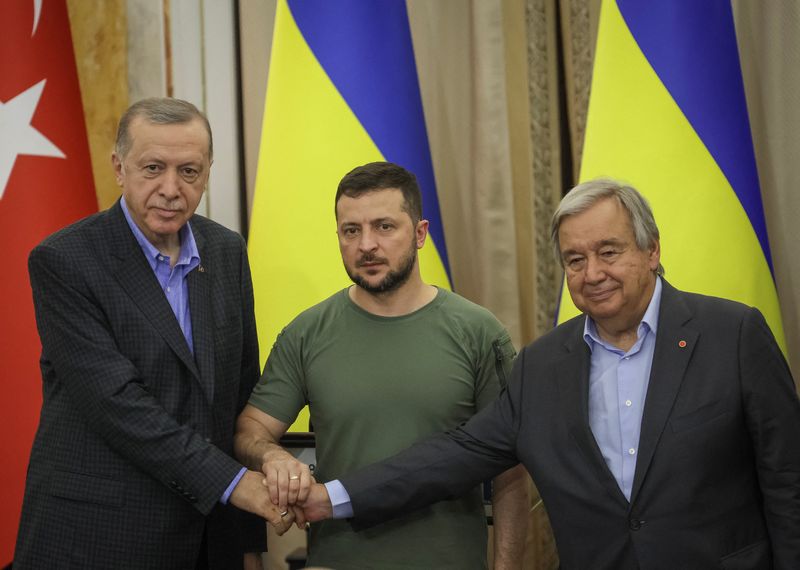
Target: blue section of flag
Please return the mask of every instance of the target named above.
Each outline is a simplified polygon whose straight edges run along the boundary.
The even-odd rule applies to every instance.
[[[770,269],[772,264],[748,115],[730,0],[676,0],[662,1],[616,0],[621,14],[644,55],[722,170],[742,205],[758,238]]]
[[[424,117],[405,0],[288,0],[289,7],[303,37],[329,77],[385,158],[414,172],[421,187],[425,219],[430,220],[430,232],[449,278],[450,271]]]

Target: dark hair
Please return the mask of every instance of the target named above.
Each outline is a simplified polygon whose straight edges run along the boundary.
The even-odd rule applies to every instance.
[[[339,184],[335,199],[335,210],[341,195],[356,198],[370,192],[388,189],[399,189],[402,193],[404,199],[403,210],[409,214],[414,225],[422,219],[422,201],[420,189],[415,175],[399,165],[388,162],[373,162],[355,168],[345,175]]]
[[[184,124],[196,119],[200,120],[208,133],[209,143],[209,160],[213,159],[213,142],[211,128],[207,118],[195,105],[184,100],[165,97],[153,97],[140,100],[129,107],[121,117],[118,127],[115,148],[115,153],[123,159],[131,147],[132,143],[129,132],[131,122],[137,117],[141,117],[149,123],[165,125],[170,124]]]

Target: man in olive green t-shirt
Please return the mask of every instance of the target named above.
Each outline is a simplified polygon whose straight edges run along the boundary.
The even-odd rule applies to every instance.
[[[360,467],[391,456],[426,436],[456,427],[498,396],[515,353],[507,332],[490,312],[455,294],[422,282],[417,253],[427,238],[428,222],[422,218],[420,192],[414,175],[392,163],[373,163],[354,169],[341,181],[336,196],[337,229],[344,267],[355,284],[300,314],[277,338],[263,374],[237,424],[236,453],[250,467],[264,471],[273,498],[283,510],[305,499],[311,480],[309,470],[277,444],[300,410],[308,403],[317,439],[317,479],[330,482]],[[486,569],[486,525],[479,488],[472,493],[363,532],[354,532],[346,520],[330,520],[312,525],[309,538],[309,563],[343,570],[359,568],[425,568]],[[519,466],[495,478],[493,496],[495,534],[494,565],[496,569],[521,567],[528,506],[525,474]],[[346,496],[331,496],[339,515],[347,517],[349,502]]]

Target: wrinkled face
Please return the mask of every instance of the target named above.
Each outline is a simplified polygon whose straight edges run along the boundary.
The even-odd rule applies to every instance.
[[[658,242],[646,250],[641,250],[637,247],[629,214],[615,198],[607,198],[597,202],[586,211],[564,218],[559,228],[560,248],[570,294],[577,308],[591,316],[600,327],[612,328],[618,331],[637,327],[651,299],[655,284],[655,274],[660,258],[660,248]]]
[[[427,235],[428,222],[424,219],[414,225],[409,214],[403,210],[404,198],[400,189],[386,189],[369,192],[356,198],[341,196],[336,206],[339,244],[345,269],[355,284],[370,292],[378,294],[396,290],[407,282],[417,263],[417,250],[423,246]]]
[[[193,214],[199,203],[208,179],[210,168],[208,133],[199,118],[186,123],[161,125],[148,122],[139,116],[129,125],[129,134],[132,144],[124,158],[113,154],[112,159],[116,177],[132,218],[148,239],[156,247],[179,243],[178,232]]]

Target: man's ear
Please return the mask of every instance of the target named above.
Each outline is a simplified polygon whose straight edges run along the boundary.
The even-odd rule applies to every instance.
[[[117,183],[121,188],[123,177],[123,165],[122,161],[116,152],[112,152],[111,158],[112,166],[114,171],[115,177]]]
[[[424,219],[417,222],[415,230],[415,237],[417,249],[421,249],[424,245],[428,234],[429,225],[429,221]]]
[[[649,266],[652,271],[656,271],[660,263],[660,242],[657,240],[650,245],[649,252]]]

